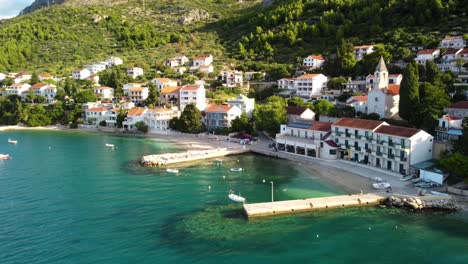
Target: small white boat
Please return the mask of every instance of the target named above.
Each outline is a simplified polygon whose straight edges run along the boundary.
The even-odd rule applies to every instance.
[[[230,171],[236,172],[240,172],[244,170],[241,168],[231,168]]]
[[[423,178],[414,178],[416,179],[412,179],[411,182],[414,183],[418,183],[423,180],[421,179]]]
[[[243,203],[247,200],[245,198],[239,195],[233,194],[235,193],[231,193],[228,195],[229,199],[231,199],[233,201]]]
[[[177,169],[172,169],[168,168],[167,170],[166,168],[166,172],[173,173],[179,173],[179,170]]]
[[[12,158],[8,155],[10,154],[0,154],[0,160],[7,160]]]
[[[380,183],[373,183],[372,186],[374,189],[385,189],[390,187],[390,184],[386,182],[382,182]]]
[[[430,191],[431,194],[438,196],[449,196],[449,194],[445,193],[443,193],[435,191]]]
[[[113,148],[115,146],[112,144],[105,144],[106,148],[107,147]]]
[[[13,144],[17,144],[18,142],[19,141],[15,140],[8,139],[8,143]]]
[[[380,177],[375,177],[372,179],[376,182],[378,182],[378,183],[383,181],[384,180]]]
[[[400,178],[400,181],[408,181],[412,179],[413,179],[413,175],[407,175],[409,176],[404,176]]]

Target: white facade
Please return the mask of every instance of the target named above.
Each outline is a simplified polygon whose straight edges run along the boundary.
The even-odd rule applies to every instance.
[[[106,59],[107,65],[110,67],[118,65],[122,65],[123,64],[123,60],[122,59],[118,57],[111,56],[107,58]]]
[[[31,85],[24,83],[15,83],[11,85],[6,87],[6,94],[9,95],[16,95],[21,96],[21,95],[24,91],[28,91],[31,86]]]
[[[2,81],[6,78],[6,74],[0,73],[0,81]]]
[[[214,71],[214,69],[212,65],[203,65],[199,66],[198,70],[202,73],[210,73]]]
[[[180,111],[176,107],[171,109],[167,108],[163,108],[149,109],[143,114],[143,121],[149,128],[150,132],[154,133],[158,133],[165,132],[169,129],[169,123],[172,118],[176,117],[180,117]]]
[[[86,110],[85,109],[86,120],[89,125],[99,125],[100,122],[106,119],[106,111],[107,113],[108,109],[103,107],[98,107],[96,108],[90,108]]]
[[[374,50],[373,51],[374,46],[372,45],[365,45],[361,46],[354,46],[353,51],[355,58],[359,61],[363,59],[364,55],[371,54]]]
[[[42,73],[38,75],[39,82],[41,82],[45,80],[53,80],[54,78],[51,74],[47,73]]]
[[[303,66],[304,68],[313,69],[317,69],[321,67],[325,61],[322,55],[311,55],[303,59]]]
[[[196,106],[200,111],[204,111],[206,108],[206,103],[205,90],[204,85],[184,85],[179,91],[179,100],[180,110],[183,111],[188,104],[194,103]]]
[[[135,80],[135,78],[144,74],[144,72],[142,68],[134,67],[132,68],[128,68],[127,71],[127,75],[132,76]]]
[[[305,74],[295,78],[285,78],[278,80],[278,87],[281,89],[287,89],[294,93],[298,96],[306,98],[309,98],[314,95],[320,95],[324,88],[325,90],[328,79],[325,75],[321,74]]]
[[[154,78],[152,81],[156,86],[159,91],[166,87],[173,87],[177,86],[177,82],[178,81],[167,78]]]
[[[265,77],[266,73],[264,72],[245,72],[244,74],[245,80],[250,81],[255,77],[253,76],[259,75],[262,77],[259,79],[263,79]]]
[[[136,129],[135,124],[139,122],[144,122],[144,114],[145,114],[147,110],[146,108],[142,108],[136,107],[138,108],[133,108],[129,110],[125,119],[122,124],[124,129],[131,130],[132,130]]]
[[[354,108],[356,112],[367,113],[368,103],[368,96],[351,96],[346,102],[346,104]]]
[[[179,66],[179,65],[178,61],[173,58],[168,58],[170,59],[166,59],[163,63],[163,65],[168,67],[173,68]]]
[[[228,99],[227,103],[231,106],[235,106],[241,109],[242,113],[246,114],[248,118],[252,118],[255,105],[255,99],[253,98],[249,98],[241,94],[240,93],[237,97]]]
[[[212,64],[213,60],[213,56],[210,54],[202,54],[200,55],[199,55],[193,59],[193,66],[207,66]]]
[[[242,86],[243,80],[243,75],[241,71],[224,71],[220,73],[218,77],[220,80],[224,82],[225,86],[230,87],[238,87]]]
[[[140,104],[144,102],[148,97],[149,91],[147,87],[138,87],[134,88],[130,88],[129,91],[128,96],[131,102],[135,103],[136,104]]]
[[[94,62],[90,65],[86,65],[85,68],[89,70],[91,73],[92,74],[96,74],[102,71],[103,71],[108,68],[108,64],[105,62]]]
[[[72,77],[73,79],[82,80],[87,79],[91,74],[91,72],[87,69],[77,69],[72,72]]]
[[[438,49],[427,49],[423,50],[421,50],[417,53],[416,62],[419,64],[424,65],[428,62],[426,61],[432,61],[440,56],[440,50]]]
[[[282,78],[277,81],[278,83],[278,88],[281,89],[287,89],[291,91],[295,91],[295,82],[296,78]]]
[[[463,36],[447,36],[440,42],[439,47],[444,48],[462,48],[466,46],[466,42],[463,38]]]
[[[20,73],[15,74],[14,78],[12,79],[14,79],[14,83],[20,83],[25,82],[31,79],[32,75],[28,73],[24,72],[20,72]]]
[[[206,112],[205,119],[205,123],[208,129],[210,130],[218,128],[227,128],[231,127],[231,122],[242,114],[242,110],[236,106],[224,105],[211,105],[204,111]]]
[[[131,88],[135,88],[142,87],[143,84],[141,83],[128,83],[123,85],[123,89],[122,89],[124,94],[127,95],[129,94],[129,91]]]
[[[447,114],[452,117],[454,117],[462,119],[466,117],[468,117],[468,101],[459,101],[461,102],[454,103],[450,106],[444,109]]]
[[[43,96],[45,96],[47,98],[47,102],[50,103],[51,103],[55,102],[55,98],[57,94],[57,89],[55,85],[48,85],[48,86],[45,90]]]
[[[99,97],[105,99],[112,99],[114,96],[114,89],[110,87],[101,86],[101,87],[94,88],[94,93]]]

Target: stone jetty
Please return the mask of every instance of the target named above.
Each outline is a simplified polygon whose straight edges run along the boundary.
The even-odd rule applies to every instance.
[[[260,203],[248,204],[244,204],[244,209],[248,218],[266,216],[313,211],[323,209],[344,208],[356,206],[363,206],[380,204],[382,202],[387,199],[387,195],[383,194],[358,194],[354,195],[345,195],[328,197],[314,198],[298,200],[294,200]]]
[[[459,210],[460,208],[456,201],[449,195],[445,196],[427,195],[429,196],[415,196],[397,195],[393,195],[388,198],[386,202],[387,205],[392,206],[412,209],[417,210],[429,209],[434,210]]]
[[[234,155],[248,152],[251,150],[247,148],[216,148],[218,149],[196,150],[179,153],[169,153],[143,156],[140,161],[142,166],[151,167],[162,167],[173,164],[178,163],[184,162],[188,162],[205,159],[216,158],[230,155]]]

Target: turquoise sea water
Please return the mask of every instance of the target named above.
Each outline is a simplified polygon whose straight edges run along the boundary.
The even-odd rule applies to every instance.
[[[227,195],[230,189],[238,191],[251,202],[262,202],[271,200],[270,179],[274,181],[275,199],[281,200],[342,194],[342,191],[333,187],[287,161],[252,155],[225,157],[222,165],[217,165],[213,160],[178,166],[179,174],[171,174],[156,168],[141,168],[135,163],[142,155],[182,150],[166,142],[140,138],[117,137],[93,134],[53,132],[21,132],[0,133],[0,153],[9,153],[14,159],[0,162],[0,263],[267,263],[468,263],[468,215],[464,213],[412,213],[401,210],[376,207],[339,210],[247,220],[242,215],[241,205],[229,201]],[[230,167],[244,167],[244,172],[229,172]],[[19,140],[17,145],[6,144],[8,138]],[[115,149],[105,148],[106,143],[115,144]]]

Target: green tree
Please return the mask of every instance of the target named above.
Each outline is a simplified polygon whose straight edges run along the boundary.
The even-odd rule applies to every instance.
[[[235,118],[231,123],[231,130],[234,131],[239,132],[243,132],[250,133],[251,131],[250,132],[249,120],[246,114],[247,113],[242,113],[241,116]]]
[[[120,110],[117,116],[116,125],[118,128],[122,128],[123,126],[123,122],[125,119],[127,115],[127,111],[124,109],[120,109]]]
[[[273,96],[268,98],[266,103],[257,105],[254,111],[254,118],[257,129],[261,131],[265,131],[272,136],[279,132],[280,125],[287,122],[287,118],[285,106],[286,106],[284,99],[277,96]]]
[[[419,106],[419,90],[418,79],[419,81],[418,67],[415,61],[413,61],[407,65],[407,66],[404,70],[403,77],[400,88],[400,92],[399,113],[400,117],[406,120],[411,123],[415,118],[416,112]]]
[[[444,154],[440,160],[438,162],[441,167],[446,170],[449,171],[452,176],[463,178],[467,181],[468,181],[468,156],[464,155],[459,152],[456,152],[452,154]]]
[[[337,49],[336,56],[337,65],[338,65],[340,70],[343,74],[347,75],[353,71],[357,61],[354,56],[353,49],[353,44],[342,39],[340,45]]]
[[[177,126],[180,130],[181,132],[188,133],[199,133],[203,131],[204,131],[204,125],[201,121],[202,116],[200,110],[192,103],[193,104],[188,104],[184,109],[180,117],[179,121],[179,125]]]
[[[314,102],[314,109],[316,114],[316,118],[317,118],[321,115],[328,115],[331,109],[332,110],[334,107],[334,105],[330,102],[327,100],[318,100]]]
[[[149,90],[148,96],[144,103],[145,106],[156,106],[159,102],[159,92],[156,86],[151,81],[148,86]]]
[[[31,76],[30,82],[28,82],[32,85],[40,82],[39,81],[39,80],[37,72],[34,71]]]
[[[135,127],[136,127],[138,131],[146,134],[149,130],[149,128],[144,122],[140,121],[135,123]]]
[[[94,94],[93,90],[85,90],[78,92],[75,97],[75,101],[78,103],[95,102],[97,99],[96,95]]]

